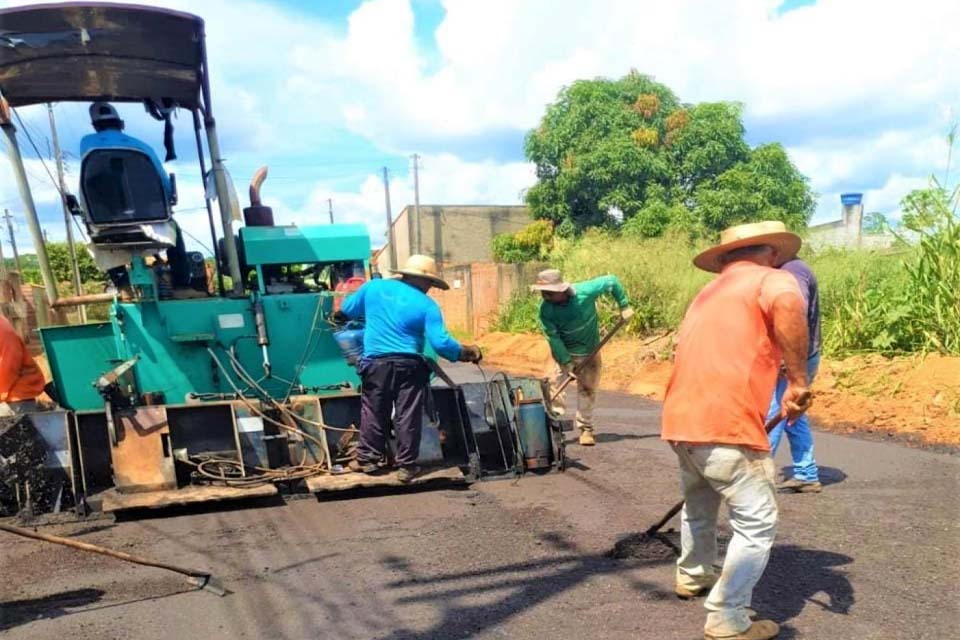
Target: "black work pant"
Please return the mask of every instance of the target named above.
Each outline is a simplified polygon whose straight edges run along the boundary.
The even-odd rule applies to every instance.
[[[360,437],[357,456],[361,462],[376,462],[384,455],[392,421],[397,440],[396,462],[398,466],[411,465],[418,459],[421,439],[424,405],[429,383],[429,369],[421,357],[400,355],[361,360],[359,371],[361,382],[361,414]]]

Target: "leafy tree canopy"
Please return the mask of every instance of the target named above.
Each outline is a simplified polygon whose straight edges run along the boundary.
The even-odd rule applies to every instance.
[[[68,245],[64,242],[49,242],[45,244],[51,270],[58,283],[73,283],[73,274]],[[106,275],[98,269],[91,255],[82,243],[76,243],[76,252],[79,265],[81,281],[85,283],[105,282]],[[20,256],[20,262],[23,271],[20,275],[24,283],[42,284],[37,258],[35,254],[25,254]],[[7,257],[5,261],[8,269],[17,269],[13,258]]]
[[[560,234],[569,235],[594,226],[612,226],[617,223],[610,211],[622,211],[624,230],[642,236],[659,236],[669,227],[680,227],[696,234],[712,234],[732,224],[763,219],[780,219],[793,228],[805,227],[816,205],[806,178],[795,168],[780,144],[767,144],[751,149],[745,140],[741,105],[734,103],[683,104],[668,87],[634,71],[619,80],[598,79],[577,81],[562,90],[553,104],[549,105],[539,127],[528,134],[524,146],[528,159],[536,164],[538,182],[527,193],[527,201],[535,217],[552,221]]]

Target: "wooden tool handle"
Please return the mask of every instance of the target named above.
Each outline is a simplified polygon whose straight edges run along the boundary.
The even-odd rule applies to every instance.
[[[175,566],[158,562],[126,553],[112,550],[92,544],[54,535],[41,533],[32,530],[3,523],[0,523],[0,530],[17,535],[42,541],[63,545],[80,550],[99,554],[125,561],[141,565],[154,567],[171,571],[187,576],[200,578],[209,577],[210,573]]]
[[[779,423],[786,419],[786,418],[779,414],[769,419],[764,426],[765,432],[769,434]],[[807,391],[798,398],[801,404],[805,405],[809,408],[812,398],[811,392]]]

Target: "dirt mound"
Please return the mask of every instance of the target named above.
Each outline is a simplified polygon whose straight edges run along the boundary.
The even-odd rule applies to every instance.
[[[891,358],[876,356],[859,356],[840,361],[827,361],[822,366],[814,387],[817,394],[813,417],[837,430],[864,430],[872,432],[907,434],[932,444],[960,444],[960,358],[934,355],[918,356]]]
[[[842,432],[854,431],[906,436],[924,444],[960,446],[960,358],[934,355],[887,358],[875,354],[838,360],[823,360],[814,387],[816,398],[811,414],[819,426]],[[631,339],[613,340],[604,350],[603,388],[662,400],[672,369],[670,335],[647,340]],[[553,367],[547,342],[540,335],[494,333],[481,338],[486,363],[522,374],[543,375]]]
[[[496,332],[485,335],[480,342],[484,356],[484,362],[517,373],[541,376],[550,371],[552,363],[549,347],[546,341],[540,336],[528,334],[513,334]]]

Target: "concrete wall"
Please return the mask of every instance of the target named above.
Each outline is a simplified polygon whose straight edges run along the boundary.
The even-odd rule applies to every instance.
[[[809,235],[806,241],[812,248],[819,249],[828,247],[849,248],[880,249],[889,248],[894,244],[895,238],[889,234],[864,234],[862,230],[863,205],[842,206],[841,220],[812,226],[809,229]]]
[[[537,273],[546,266],[541,264],[500,264],[488,262],[481,262],[472,264],[444,267],[443,277],[452,287],[446,291],[432,289],[430,295],[436,299],[440,305],[448,328],[459,333],[479,336],[487,332],[501,309],[515,294],[527,292],[527,286],[533,282]]]
[[[421,253],[434,257],[441,265],[450,266],[492,261],[492,239],[496,234],[517,232],[532,221],[526,206],[420,205]],[[416,253],[416,233],[414,207],[408,204],[394,220],[394,231],[397,250],[397,264],[401,266],[411,254]],[[377,260],[381,272],[390,266],[389,249],[385,249]]]

